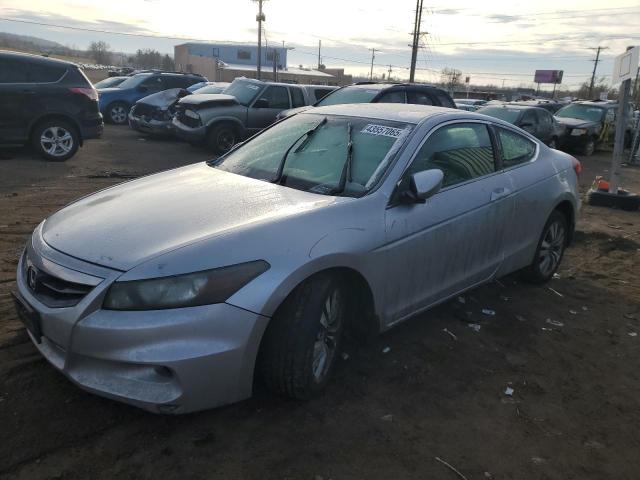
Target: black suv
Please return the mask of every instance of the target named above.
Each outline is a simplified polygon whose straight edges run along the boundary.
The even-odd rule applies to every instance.
[[[98,108],[98,96],[96,91],[79,67],[73,63],[32,55],[4,51],[0,51],[0,144],[11,145],[31,143],[34,149],[48,161],[63,161],[73,156],[84,140],[99,137],[103,130],[103,120]]]
[[[340,88],[328,94],[312,106],[315,107],[340,104],[367,103],[402,103],[428,105],[452,108],[456,108],[455,104],[451,97],[442,89],[429,85],[413,83],[393,83],[361,82]],[[313,107],[307,106],[283,111],[276,118],[281,119]]]

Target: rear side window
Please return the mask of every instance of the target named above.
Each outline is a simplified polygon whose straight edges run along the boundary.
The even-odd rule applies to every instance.
[[[534,156],[536,151],[536,147],[535,143],[519,134],[497,127],[498,138],[502,149],[502,157],[504,169],[517,165],[530,161]]]
[[[65,73],[67,69],[65,66],[55,65],[50,65],[38,63],[31,63],[28,68],[29,83],[51,83],[59,81]]]
[[[289,101],[289,96],[287,92],[287,88],[280,86],[269,86],[266,90],[261,96],[260,99],[264,99],[269,103],[267,108],[282,109],[286,109],[290,108]]]
[[[296,87],[291,87],[290,90],[292,102],[292,108],[295,108],[305,106],[304,96],[303,95],[302,90]]]
[[[435,97],[437,101],[438,106],[453,108],[456,108],[454,103],[450,97],[443,92],[439,91],[432,92]]]
[[[402,90],[397,90],[385,93],[384,93],[377,103],[405,103],[406,101],[405,92]]]
[[[27,83],[27,64],[26,62],[13,59],[8,59],[0,58],[0,83]]]
[[[141,83],[141,87],[142,86],[146,87],[149,92],[157,92],[167,89],[164,77],[158,76],[154,76]]]
[[[314,95],[317,102],[333,90],[331,89],[323,89],[317,88],[315,89],[314,90]]]
[[[407,93],[408,99],[408,103],[411,104],[430,105],[434,105],[433,99],[431,97],[428,93],[421,91],[408,91]]]
[[[495,172],[494,152],[487,128],[484,124],[468,123],[457,123],[442,127],[430,136],[418,152],[409,170],[409,174],[431,169],[439,169],[444,173],[443,188],[460,183]]]

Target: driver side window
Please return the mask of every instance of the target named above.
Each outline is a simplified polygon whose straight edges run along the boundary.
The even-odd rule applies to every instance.
[[[146,87],[149,92],[157,92],[165,90],[165,85],[164,79],[160,76],[155,76],[144,81],[141,85],[142,86]]]
[[[442,127],[433,133],[419,150],[408,171],[409,175],[422,171],[433,169],[440,169],[444,175],[442,188],[460,183],[495,172],[494,151],[486,125],[473,123],[457,123]]]
[[[266,100],[268,105],[266,108],[281,109],[286,109],[290,108],[289,99],[289,95],[286,88],[281,86],[269,86],[265,91],[260,97],[260,100]]]

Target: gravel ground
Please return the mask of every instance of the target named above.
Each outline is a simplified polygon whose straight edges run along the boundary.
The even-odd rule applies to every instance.
[[[464,305],[456,300],[414,318],[365,345],[349,344],[325,395],[304,404],[278,398],[259,389],[252,399],[224,408],[178,417],[155,416],[81,391],[50,366],[31,345],[15,315],[9,294],[14,284],[16,261],[30,232],[43,218],[77,197],[132,177],[207,159],[208,153],[177,142],[144,138],[126,128],[107,126],[103,140],[88,142],[74,159],[62,164],[44,163],[25,150],[0,150],[0,477],[10,479],[216,478],[279,479],[459,479],[439,458],[458,469],[467,479],[638,479],[640,466],[640,283],[636,278],[640,261],[640,214],[583,206],[575,243],[567,253],[558,278],[541,288],[521,283],[514,275],[466,293]],[[611,153],[601,152],[584,160],[583,190],[597,173],[606,175]],[[624,168],[626,186],[640,192],[640,169]],[[482,308],[495,309],[495,316],[481,315]],[[480,332],[468,327],[469,322],[481,325]]]

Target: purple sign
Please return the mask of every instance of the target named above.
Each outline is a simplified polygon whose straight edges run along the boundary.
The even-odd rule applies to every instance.
[[[562,82],[563,72],[562,70],[535,70],[534,83],[544,83],[559,84]]]

